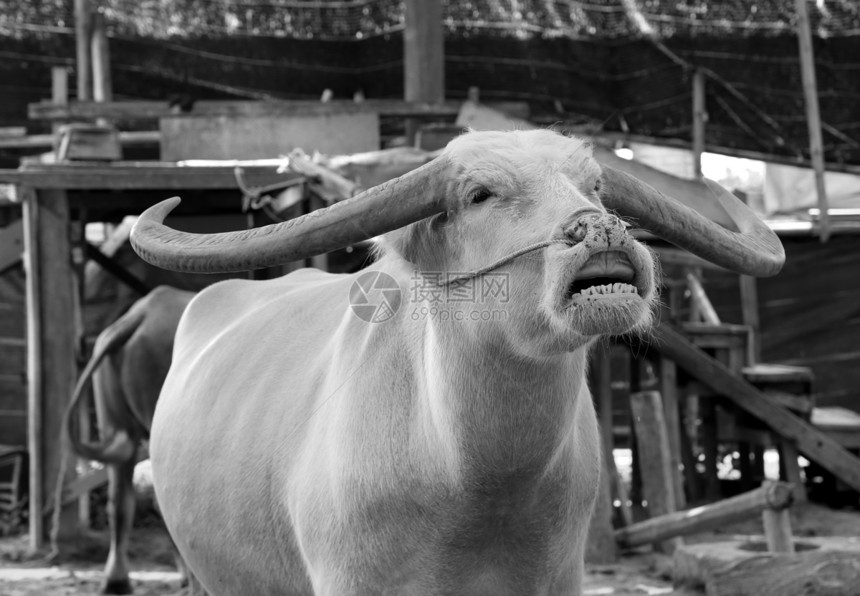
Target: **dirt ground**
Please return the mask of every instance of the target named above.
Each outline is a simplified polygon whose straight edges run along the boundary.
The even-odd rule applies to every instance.
[[[101,531],[88,533],[70,549],[62,563],[55,565],[47,564],[43,553],[28,553],[26,536],[0,538],[0,596],[80,596],[98,594],[107,550],[107,532]],[[585,596],[648,596],[659,595],[694,596],[700,593],[690,590],[673,590],[671,578],[671,560],[646,548],[634,553],[625,553],[617,564],[589,567],[584,589]],[[132,538],[131,556],[133,569],[132,579],[136,596],[178,596],[182,593],[166,534],[162,528],[150,522],[149,527],[136,528]],[[792,507],[792,528],[795,536],[860,536],[860,510],[834,510],[811,504]],[[741,535],[748,536],[762,534],[761,519],[753,518],[746,522],[727,526],[720,533],[687,537],[686,542],[718,541]]]

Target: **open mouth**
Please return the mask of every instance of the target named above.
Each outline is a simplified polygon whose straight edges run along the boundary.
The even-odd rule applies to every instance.
[[[566,293],[566,299],[573,300],[579,297],[594,297],[606,295],[639,294],[635,283],[635,269],[625,253],[618,251],[607,251],[592,255],[576,273],[574,278],[567,288]]]

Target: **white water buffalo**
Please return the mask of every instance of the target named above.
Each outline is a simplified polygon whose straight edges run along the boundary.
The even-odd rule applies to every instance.
[[[132,480],[142,441],[148,438],[156,403],[169,368],[175,334],[181,315],[195,293],[161,285],[133,304],[127,312],[99,334],[90,360],[82,373],[65,414],[65,427],[72,447],[78,455],[107,464],[108,474],[108,512],[111,540],[102,591],[107,594],[131,594],[133,589],[129,580],[128,543],[134,516],[135,498]],[[76,424],[79,408],[91,379],[101,440],[96,444],[81,439]]]
[[[151,443],[154,482],[167,524],[189,566],[212,595],[580,595],[584,544],[601,468],[596,417],[585,379],[588,350],[596,338],[648,327],[656,292],[653,254],[629,234],[619,215],[723,267],[758,276],[778,272],[785,257],[777,237],[730,193],[718,188],[700,200],[720,204],[740,231],[729,231],[626,174],[593,160],[589,144],[547,130],[468,133],[456,139],[432,162],[353,198],[295,220],[254,230],[207,235],[181,233],[161,223],[179,199],[170,199],[144,212],[131,235],[134,247],[145,260],[166,268],[188,271],[230,271],[270,266],[379,236],[378,260],[366,272],[340,276],[307,269],[270,281],[225,281],[202,291],[189,306],[179,326],[172,365],[155,414]]]

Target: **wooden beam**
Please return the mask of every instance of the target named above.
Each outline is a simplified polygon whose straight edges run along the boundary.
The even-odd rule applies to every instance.
[[[705,323],[713,325],[720,325],[721,321],[715,309],[710,301],[698,276],[691,272],[687,272],[686,276],[686,280],[691,293],[691,299],[692,305],[702,318]]]
[[[233,165],[206,167],[186,167],[167,162],[114,162],[110,164],[87,162],[83,163],[39,164],[28,165],[26,169],[0,170],[0,183],[20,184],[38,188],[47,188],[73,190],[78,189],[132,190],[141,189],[176,190],[189,189],[203,190],[216,189],[238,189]],[[295,174],[278,173],[275,166],[249,166],[243,168],[248,183],[258,187],[285,181]]]
[[[52,67],[52,102],[57,105],[68,105],[68,77],[69,73],[67,67]]]
[[[808,395],[800,395],[791,393],[777,389],[765,388],[761,391],[768,395],[774,403],[782,407],[808,416],[813,411],[814,405],[812,396]]]
[[[406,101],[429,102],[443,102],[445,94],[444,63],[444,39],[441,0],[405,0],[404,57],[404,97]]]
[[[441,0],[405,0],[405,24],[403,37],[404,67],[404,100],[409,101],[419,101],[440,102],[444,101],[445,92],[444,69],[444,41]],[[417,130],[417,122],[408,121],[406,134],[410,145],[414,143],[415,134]]]
[[[615,531],[615,537],[622,546],[634,547],[657,542],[670,538],[715,530],[733,522],[741,521],[764,511],[784,509],[790,505],[792,496],[791,484],[766,481],[760,488],[704,506],[676,512],[646,520]]]
[[[33,548],[40,548],[44,542],[43,508],[58,478],[62,449],[60,438],[62,434],[62,417],[73,390],[77,374],[74,350],[74,329],[68,322],[74,311],[72,268],[69,261],[71,249],[68,232],[69,212],[63,191],[55,190],[32,191],[24,189],[25,203],[25,240],[27,265],[28,349],[28,411],[29,417],[28,450],[30,454],[30,541]],[[77,526],[77,512],[74,507],[62,513],[60,524],[60,535],[74,534]],[[66,482],[74,478],[74,468],[67,470]]]
[[[594,565],[607,565],[617,562],[618,556],[618,545],[614,538],[612,517],[613,513],[611,482],[611,476],[605,472],[609,468],[604,465],[600,475],[600,485],[596,504],[590,520],[585,552],[585,562]]]
[[[642,475],[643,493],[649,514],[653,519],[676,512],[677,508],[675,499],[674,476],[672,465],[671,450],[663,411],[661,394],[656,391],[644,391],[630,394],[630,404],[633,420]],[[682,544],[676,536],[656,542],[656,547],[662,552],[669,554]]]
[[[26,127],[22,126],[4,126],[0,128],[0,138],[18,138],[26,136],[27,131]]]
[[[108,474],[107,467],[102,467],[75,478],[66,484],[63,489],[61,501],[63,506],[71,505],[77,501],[80,497],[105,484],[108,482]],[[142,445],[138,447],[137,456],[137,464],[149,458],[149,454],[148,449]],[[46,516],[52,513],[55,504],[55,500],[50,500],[44,508],[43,515]]]
[[[613,414],[613,404],[611,382],[611,350],[608,344],[595,347],[593,363],[594,385],[593,389],[598,407],[600,426],[601,440],[603,448],[604,457],[613,457],[614,447]]]
[[[618,554],[617,545],[613,535],[613,491],[613,486],[617,481],[617,472],[614,462],[613,450],[614,446],[612,416],[611,370],[610,366],[611,350],[608,343],[595,348],[594,357],[592,361],[592,388],[599,410],[600,430],[603,448],[602,453],[603,464],[600,476],[600,488],[588,535],[585,558],[588,563],[600,565],[610,564],[617,561]],[[626,504],[622,503],[622,513]]]
[[[769,552],[787,553],[791,553],[795,552],[790,522],[790,517],[787,509],[767,509],[762,512],[762,517],[765,534]]]
[[[0,273],[9,267],[17,263],[21,260],[24,249],[24,243],[23,220],[17,220],[0,229]]]
[[[53,146],[55,139],[54,135],[48,134],[39,134],[20,137],[0,138],[0,148],[15,149],[26,149],[49,148]],[[161,139],[161,135],[160,131],[120,131],[118,134],[121,145],[125,146],[156,145],[160,143]]]
[[[663,401],[663,408],[670,453],[671,476],[674,489],[676,508],[681,509],[686,505],[682,472],[682,448],[681,433],[685,432],[680,416],[680,405],[677,375],[677,368],[675,362],[662,356],[659,359],[659,377],[660,391]]]
[[[710,357],[674,329],[664,323],[653,328],[653,340],[649,343],[662,354],[672,359],[689,373],[717,393],[725,397],[766,424],[777,434],[796,443],[799,450],[808,458],[814,461],[856,490],[860,490],[860,459],[849,452],[836,441],[804,420],[778,405],[775,400],[749,383],[739,374],[732,371],[724,364]]]
[[[112,258],[106,255],[97,247],[86,241],[85,244],[86,256],[127,286],[138,293],[142,296],[147,294],[152,289],[151,286],[130,272]]]
[[[92,33],[91,40],[93,92],[92,99],[97,102],[104,102],[113,100],[109,45],[105,18],[103,13],[97,11],[92,13],[91,18]]]
[[[63,190],[38,190],[36,196],[39,206],[38,242],[39,246],[40,304],[42,321],[41,338],[33,338],[42,343],[42,389],[41,402],[43,410],[41,419],[43,452],[42,469],[42,484],[46,489],[42,504],[49,499],[57,481],[63,455],[62,433],[64,412],[72,396],[78,373],[75,349],[76,341],[74,325],[69,323],[76,317],[79,306],[75,300],[75,286],[71,261],[72,255],[69,232],[70,218],[68,203]],[[78,528],[78,507],[70,507],[60,516],[59,537],[75,535]],[[75,477],[75,469],[67,469],[64,482]]]
[[[797,27],[802,79],[806,110],[810,149],[810,159],[814,171],[817,196],[820,213],[820,232],[822,242],[826,242],[830,236],[828,203],[824,177],[825,169],[823,150],[823,143],[816,77],[813,46],[807,6],[807,0],[795,0],[797,19]]]
[[[533,121],[536,125],[545,126],[552,126],[558,130],[591,137],[605,141],[638,143],[692,150],[692,143],[685,139],[618,132],[589,130],[575,124],[566,125],[553,118],[547,118],[533,117]],[[733,147],[726,147],[708,143],[707,151],[723,155],[764,161],[800,167],[812,167],[810,160],[799,157],[788,156],[784,154],[774,154]],[[860,174],[860,164],[829,162],[827,166],[828,171]]]
[[[720,267],[685,250],[669,245],[664,246],[660,245],[650,246],[658,255],[661,266],[672,266],[723,272],[728,272],[727,269]]]
[[[52,67],[52,90],[51,101],[57,105],[67,105],[69,100],[69,91],[68,87],[69,71],[67,67]],[[45,146],[54,149],[56,137],[54,135],[60,130],[63,125],[60,121],[51,123],[52,135],[37,135],[40,137],[47,137],[48,142]],[[23,146],[10,145],[9,148],[36,148],[30,144]],[[22,140],[29,144],[31,137],[27,136]]]
[[[27,400],[28,404],[27,431],[27,446],[29,462],[29,542],[31,550],[37,550],[44,545],[44,529],[42,507],[47,488],[43,486],[41,470],[43,458],[42,439],[42,345],[40,339],[42,331],[42,321],[40,305],[41,292],[39,270],[39,253],[38,238],[39,208],[35,193],[31,188],[19,187],[16,194],[21,198],[25,240],[26,301],[27,333]]]
[[[64,486],[62,496],[62,504],[64,507],[75,503],[80,497],[105,484],[108,482],[108,475],[107,468],[104,467],[73,479]],[[47,517],[53,512],[55,504],[55,500],[51,500],[44,506],[43,515]]]
[[[90,42],[91,30],[91,24],[90,20],[91,12],[88,0],[74,0],[75,33],[76,47],[77,97],[79,101],[89,101],[92,97],[92,71]]]
[[[99,118],[118,120],[152,120],[174,116],[197,117],[230,116],[234,117],[251,116],[300,116],[329,115],[335,113],[361,113],[372,112],[384,117],[393,117],[439,119],[456,119],[462,106],[460,101],[414,101],[371,99],[358,103],[348,100],[334,100],[325,103],[309,100],[257,101],[247,100],[202,100],[195,102],[189,111],[177,114],[166,101],[139,100],[107,101],[102,103],[87,101],[74,101],[65,106],[58,106],[49,100],[28,104],[28,118],[35,120],[93,120]],[[498,104],[487,104],[498,107],[500,111],[521,113],[528,112],[528,104],[521,102],[506,102]]]
[[[692,108],[693,114],[693,121],[692,138],[694,165],[693,178],[702,178],[702,155],[705,150],[705,131],[707,119],[706,102],[706,94],[705,77],[702,69],[696,69],[693,74],[693,79],[692,83],[693,89],[693,104]]]
[[[742,323],[750,328],[750,333],[748,343],[747,365],[751,365],[761,361],[760,332],[760,322],[758,308],[758,304],[757,281],[755,277],[744,275],[739,275],[739,283],[742,313]]]

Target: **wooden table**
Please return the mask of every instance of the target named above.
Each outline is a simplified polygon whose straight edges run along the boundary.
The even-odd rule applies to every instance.
[[[63,413],[71,397],[77,376],[75,356],[75,312],[80,306],[75,297],[75,278],[70,235],[71,214],[74,209],[85,208],[91,213],[137,214],[150,205],[176,194],[186,199],[176,212],[202,214],[228,210],[239,214],[241,195],[236,183],[233,164],[199,167],[160,162],[80,162],[72,163],[28,165],[16,170],[0,170],[0,183],[16,185],[17,200],[22,204],[25,245],[27,328],[28,421],[30,544],[34,549],[43,546],[45,531],[43,517],[46,504],[52,501],[60,465]],[[249,185],[262,186],[283,181],[293,174],[279,174],[273,165],[242,165]],[[62,515],[61,534],[76,532],[77,514],[73,507]],[[74,466],[70,466],[65,482],[74,480]]]

